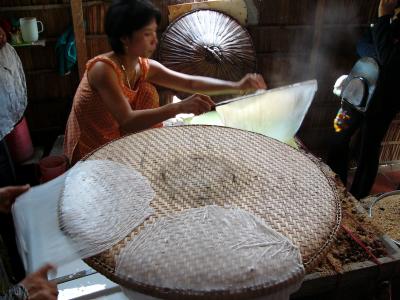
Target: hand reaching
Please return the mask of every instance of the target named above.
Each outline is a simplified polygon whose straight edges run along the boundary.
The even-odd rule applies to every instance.
[[[3,213],[10,213],[10,210],[12,205],[18,196],[22,194],[27,191],[30,187],[29,185],[25,185],[23,186],[12,186],[0,188],[0,212]]]
[[[210,111],[215,105],[215,104],[211,99],[209,96],[199,94],[195,94],[176,104],[179,106],[179,113],[192,113],[196,115],[199,115],[206,112]]]
[[[268,88],[262,76],[259,74],[253,73],[255,74],[248,74],[243,77],[237,84],[239,90],[243,93],[249,92],[253,92],[259,89],[264,89]]]
[[[56,284],[48,281],[47,277],[48,271],[53,271],[56,269],[52,265],[48,264],[41,268],[37,271],[28,275],[21,283],[25,288],[28,292],[29,296],[29,300],[50,300],[57,299],[58,292]]]

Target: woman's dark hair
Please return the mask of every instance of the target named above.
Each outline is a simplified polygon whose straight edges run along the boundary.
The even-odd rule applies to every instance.
[[[148,0],[117,0],[112,3],[107,12],[105,20],[105,31],[108,37],[112,50],[116,53],[120,54],[124,53],[124,48],[120,38],[131,36],[133,32],[142,28],[149,24],[154,18],[159,25],[161,18],[161,12]]]

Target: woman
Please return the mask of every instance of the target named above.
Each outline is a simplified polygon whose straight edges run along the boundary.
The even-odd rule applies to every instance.
[[[238,82],[231,82],[205,77],[187,75],[170,70],[154,60],[148,59],[153,53],[157,46],[157,26],[160,21],[160,12],[147,0],[119,0],[112,4],[107,13],[105,23],[105,29],[108,36],[112,51],[96,57],[88,62],[86,71],[77,91],[67,126],[64,143],[64,152],[73,165],[84,156],[100,146],[125,134],[155,127],[160,127],[162,122],[181,113],[192,113],[197,115],[211,110],[214,104],[209,96],[196,94],[180,102],[159,107],[158,96],[154,84],[179,91],[212,95],[227,93],[236,93],[267,88],[260,74],[248,74]]]

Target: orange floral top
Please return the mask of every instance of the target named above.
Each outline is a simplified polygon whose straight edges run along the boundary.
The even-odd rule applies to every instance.
[[[119,125],[107,108],[98,93],[89,84],[87,76],[88,71],[96,62],[101,61],[110,65],[117,74],[120,86],[131,106],[135,110],[149,109],[159,107],[159,96],[154,86],[146,81],[149,68],[148,58],[139,58],[139,62],[141,70],[141,75],[133,90],[124,85],[122,70],[109,58],[105,56],[97,56],[88,62],[86,66],[86,70],[75,95],[71,112],[67,123],[64,141],[64,153],[72,164],[74,164],[86,155],[101,146],[115,139],[120,138],[123,134],[120,130]],[[163,124],[157,124],[152,127],[161,127]]]

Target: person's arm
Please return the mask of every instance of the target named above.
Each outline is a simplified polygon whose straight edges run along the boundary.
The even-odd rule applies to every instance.
[[[58,291],[57,286],[54,282],[50,282],[47,277],[48,272],[56,270],[51,264],[47,264],[39,269],[38,271],[32,273],[27,276],[19,283],[9,288],[4,294],[0,295],[0,300],[53,300],[57,299]]]
[[[25,185],[23,186],[12,186],[4,187],[0,188],[0,212],[3,213],[10,213],[10,210],[12,205],[18,196],[27,191],[30,187],[29,185]]]
[[[140,110],[133,110],[123,93],[119,85],[117,76],[112,67],[105,63],[101,62],[97,62],[89,71],[88,76],[89,82],[92,88],[96,90],[106,105],[109,111],[118,123],[122,131],[129,133],[147,129],[156,124],[164,121],[181,113],[192,113],[197,115],[211,110],[214,104],[208,96],[202,95],[194,95],[186,99],[179,103],[168,104],[159,108]]]
[[[400,63],[400,50],[399,37],[394,35],[393,27],[390,23],[390,20],[394,13],[395,8],[398,0],[381,0],[379,8],[379,16],[378,20],[372,30],[372,35],[378,58],[379,63],[383,66],[386,66]]]
[[[266,85],[261,75],[257,74],[248,74],[239,81],[238,82],[226,81],[208,77],[189,75],[174,71],[153,60],[149,60],[150,67],[147,79],[151,82],[158,85],[175,90],[190,93],[198,93],[210,95],[231,94],[240,94],[245,92],[254,91],[258,89],[265,89]]]
[[[23,287],[26,291],[28,295],[28,300],[53,300],[57,299],[58,292],[57,285],[53,282],[48,281],[47,277],[48,273],[55,270],[55,267],[49,264],[47,264],[39,269],[39,270],[30,274],[23,279],[19,285]]]

